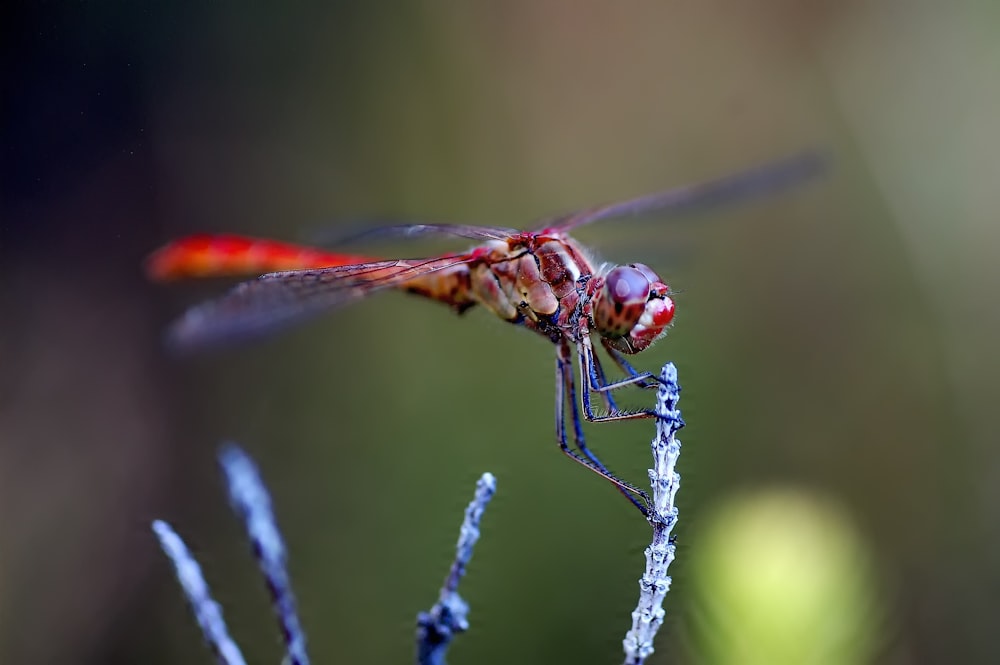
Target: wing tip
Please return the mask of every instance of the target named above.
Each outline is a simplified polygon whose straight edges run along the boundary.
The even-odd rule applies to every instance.
[[[791,175],[799,174],[803,179],[807,179],[824,175],[832,169],[834,160],[833,151],[827,148],[809,148],[793,154],[789,158],[778,163],[779,167],[783,164]]]

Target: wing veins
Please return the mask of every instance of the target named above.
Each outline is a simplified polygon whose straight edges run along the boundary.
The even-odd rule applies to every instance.
[[[827,161],[823,154],[807,152],[714,180],[679,187],[624,201],[587,208],[555,218],[542,230],[564,232],[580,226],[602,220],[655,213],[675,213],[696,208],[711,207],[735,201],[741,201],[773,193],[798,184],[823,172]]]
[[[421,223],[417,222],[382,226],[377,228],[364,230],[338,239],[336,245],[350,244],[371,239],[398,237],[408,238],[422,236],[441,235],[479,240],[485,239],[498,240],[503,240],[513,234],[518,234],[518,230],[504,227],[461,224],[451,223]]]
[[[453,255],[417,261],[412,264],[400,259],[347,266],[275,272],[239,284],[220,297],[189,309],[168,331],[168,343],[176,350],[187,351],[255,337],[314,316],[381,290],[401,285],[412,279],[467,262],[472,259],[472,255]],[[377,273],[387,270],[391,272],[383,275]]]

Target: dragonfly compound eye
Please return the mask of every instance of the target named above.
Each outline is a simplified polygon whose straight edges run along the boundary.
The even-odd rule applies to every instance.
[[[597,330],[603,337],[614,338],[627,336],[642,315],[649,296],[651,287],[649,279],[640,271],[630,266],[620,266],[615,268],[606,276],[604,284],[595,299],[594,318]]]
[[[598,333],[610,341],[611,346],[625,353],[636,353],[648,347],[658,338],[673,319],[675,305],[667,295],[668,288],[650,268],[641,264],[615,267],[607,276],[601,289],[595,297],[593,311],[594,322]]]

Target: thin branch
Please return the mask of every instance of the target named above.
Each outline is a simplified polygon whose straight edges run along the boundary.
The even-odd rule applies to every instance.
[[[305,646],[305,636],[300,624],[295,605],[295,601],[286,567],[286,550],[274,518],[269,494],[263,484],[256,466],[247,454],[235,444],[227,444],[220,454],[220,462],[229,486],[230,500],[234,510],[243,518],[253,551],[272,598],[272,604],[282,632],[286,650],[285,664],[290,665],[308,665],[309,661]]]
[[[440,592],[438,601],[429,612],[421,612],[417,619],[417,661],[419,665],[445,665],[446,652],[454,636],[469,629],[468,605],[457,592],[459,583],[472,556],[474,546],[479,537],[479,525],[486,507],[496,490],[496,479],[491,473],[484,473],[477,483],[475,496],[466,509],[456,548],[456,555]]]
[[[183,541],[166,522],[155,520],[152,525],[153,530],[159,539],[162,548],[174,565],[176,574],[209,647],[221,665],[245,665],[245,661],[240,650],[230,637],[220,607],[212,597],[199,565],[193,557]]]
[[[653,502],[648,518],[653,530],[652,544],[645,549],[646,569],[639,581],[640,593],[638,605],[632,613],[632,625],[623,642],[626,665],[641,665],[653,652],[653,640],[664,619],[663,601],[670,587],[671,579],[667,573],[675,554],[675,547],[670,534],[677,520],[678,513],[674,501],[680,482],[680,475],[674,470],[682,445],[675,435],[685,425],[677,406],[680,390],[675,366],[668,362],[661,371],[656,407],[656,435],[651,444],[654,461],[653,469],[648,470],[653,492]]]

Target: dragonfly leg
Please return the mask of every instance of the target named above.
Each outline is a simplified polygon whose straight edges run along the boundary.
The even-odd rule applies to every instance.
[[[568,344],[559,344],[557,355],[556,380],[556,431],[558,445],[564,454],[614,484],[621,493],[647,517],[651,499],[646,492],[616,477],[586,445],[579,416],[570,350]],[[573,437],[577,451],[569,446],[567,436],[565,407],[568,401],[570,405],[573,428]]]
[[[595,354],[593,358],[594,379],[598,385],[607,385],[608,381],[599,360],[598,356]],[[605,407],[609,412],[613,412],[619,410],[611,392],[612,391],[603,391],[599,393],[604,401]]]
[[[608,354],[619,368],[630,377],[642,377],[642,380],[635,380],[635,385],[641,388],[655,388],[659,386],[661,382],[659,378],[650,372],[639,372],[630,364],[622,353],[610,345],[607,339],[602,338],[602,344]],[[595,365],[598,365],[596,353],[593,357]]]
[[[594,351],[589,335],[584,335],[578,344],[581,363],[581,371],[585,370],[583,378],[591,392],[606,393],[625,386],[634,385],[643,388],[647,388],[657,384],[652,372],[638,372],[617,352],[605,344],[612,359],[628,376],[618,381],[608,382],[605,377]],[[586,360],[586,367],[584,367],[584,360]],[[617,410],[611,407],[611,411]],[[653,384],[649,383],[652,378]],[[586,358],[584,356],[586,349]]]
[[[597,361],[589,335],[584,335],[578,343],[578,351],[581,379],[584,386],[580,396],[585,418],[591,422],[605,422],[657,417],[653,409],[642,409],[631,411],[615,409],[603,414],[596,414],[591,403],[591,393],[595,392],[599,394],[622,387],[630,385],[639,385],[650,377],[650,373],[637,373],[619,381],[600,385],[596,383],[598,377],[597,372],[594,368]]]

